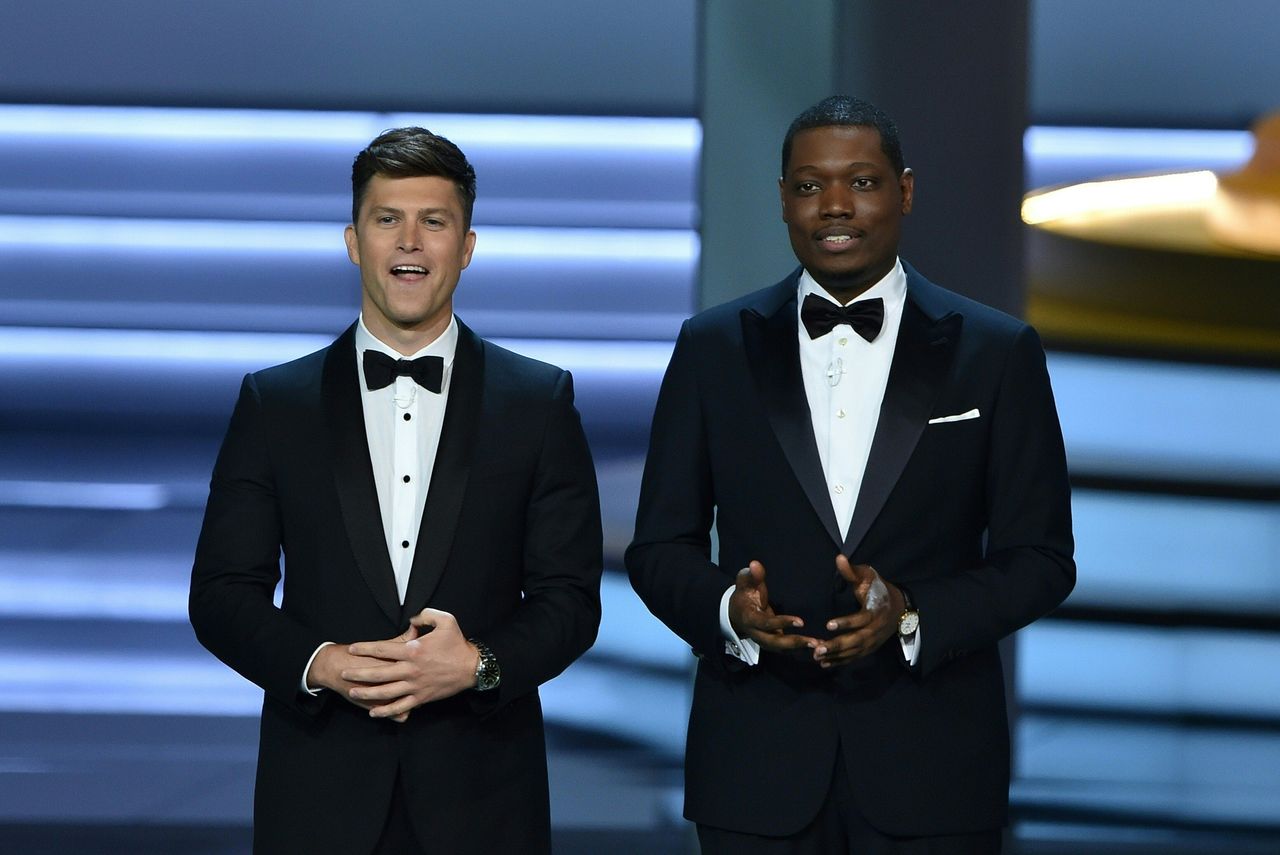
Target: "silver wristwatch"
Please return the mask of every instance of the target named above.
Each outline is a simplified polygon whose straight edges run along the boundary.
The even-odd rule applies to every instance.
[[[498,687],[501,679],[501,671],[497,659],[487,645],[480,641],[471,638],[470,642],[476,646],[479,656],[475,672],[476,684],[474,688],[478,691],[489,691]]]

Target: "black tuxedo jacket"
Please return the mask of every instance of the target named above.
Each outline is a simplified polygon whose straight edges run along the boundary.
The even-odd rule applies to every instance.
[[[1019,321],[931,284],[907,265],[907,299],[877,429],[847,537],[841,539],[824,478],[800,371],[796,304],[798,270],[779,284],[695,316],[681,330],[658,400],[628,567],[634,587],[655,615],[691,645],[699,659],[687,744],[685,816],[699,823],[755,834],[785,835],[797,832],[817,814],[839,758],[846,763],[859,809],[878,829],[893,835],[938,835],[996,828],[1006,820],[1009,742],[998,640],[1054,608],[1075,584],[1068,486],[1063,445],[1041,346],[1034,331]],[[804,656],[762,655],[761,665],[749,669],[724,654],[718,619],[720,602],[736,571],[755,558],[765,565],[769,595],[777,613],[802,616],[806,634],[824,636],[826,620],[859,608],[833,563],[839,552],[908,588],[921,615],[921,649],[915,668],[908,669],[895,639],[859,664],[824,672]],[[718,533],[718,564],[711,561],[712,520]],[[977,409],[980,417],[929,423]]]
[[[398,771],[418,833],[443,853],[549,852],[549,819],[544,737],[537,685],[557,675],[592,644],[598,625],[602,545],[595,473],[573,399],[570,374],[484,342],[461,323],[450,393],[405,602],[400,606],[382,525],[363,421],[353,326],[325,350],[246,377],[216,464],[192,576],[190,616],[198,637],[217,657],[265,690],[255,798],[255,852],[371,852],[382,828]],[[314,698],[299,690],[304,667],[319,644],[394,638],[425,605],[453,613],[465,635],[485,641],[503,668],[500,689],[484,693],[469,692],[415,708],[405,724],[370,719],[365,711],[326,691]],[[282,550],[285,558],[281,606],[273,605]]]

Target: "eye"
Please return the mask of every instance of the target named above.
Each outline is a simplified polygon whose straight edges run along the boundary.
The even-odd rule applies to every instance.
[[[854,189],[865,190],[873,189],[876,185],[875,179],[867,177],[860,177],[853,180]]]
[[[436,217],[428,217],[423,220],[424,224],[431,228],[435,228],[436,229],[445,227],[446,223],[443,219]]]
[[[818,192],[821,189],[817,183],[810,181],[804,181],[799,183],[795,187],[795,191],[802,194],[810,194]]]
[[[387,225],[394,224],[396,220],[395,216],[383,214],[377,217],[375,221],[378,225]]]

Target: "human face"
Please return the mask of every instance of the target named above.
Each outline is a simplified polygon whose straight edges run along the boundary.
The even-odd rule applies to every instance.
[[[837,299],[846,301],[860,294],[892,270],[896,260],[902,219],[911,209],[914,177],[909,169],[898,175],[881,149],[879,131],[868,126],[827,126],[807,129],[795,134],[785,174],[779,180],[782,214],[795,255],[816,281]]]
[[[462,271],[470,264],[476,234],[465,226],[462,204],[453,181],[439,176],[395,178],[375,174],[367,186],[357,223],[347,226],[344,236],[350,260],[360,267],[363,318],[370,333],[407,355],[434,341],[448,326],[452,316],[452,298]]]

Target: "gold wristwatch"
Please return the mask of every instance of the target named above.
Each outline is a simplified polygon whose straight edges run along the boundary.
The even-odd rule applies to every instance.
[[[919,627],[919,613],[915,607],[908,591],[900,585],[898,587],[904,598],[904,610],[898,620],[898,636],[905,641],[910,640]]]

